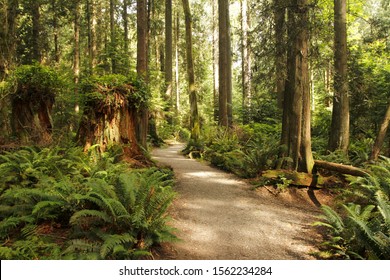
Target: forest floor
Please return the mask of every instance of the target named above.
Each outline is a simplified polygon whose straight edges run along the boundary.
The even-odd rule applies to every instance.
[[[321,237],[311,225],[321,213],[317,204],[329,202],[329,196],[320,192],[315,194],[317,202],[313,203],[313,192],[310,196],[307,189],[293,189],[274,195],[264,188],[254,190],[253,186],[233,175],[212,167],[206,163],[184,157],[180,152],[183,148],[183,144],[173,143],[166,148],[155,149],[152,153],[153,158],[162,165],[167,165],[173,168],[176,178],[175,191],[179,194],[170,209],[170,214],[173,219],[171,223],[177,230],[176,235],[180,238],[178,242],[164,244],[155,254],[155,259],[202,260],[217,260],[221,259],[232,260],[261,259],[279,260],[290,259],[302,260],[315,258],[309,253],[314,252]]]

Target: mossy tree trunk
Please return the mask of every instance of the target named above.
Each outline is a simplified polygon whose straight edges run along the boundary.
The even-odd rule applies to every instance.
[[[77,135],[77,139],[78,143],[84,146],[85,152],[92,146],[97,145],[100,152],[104,152],[111,146],[116,144],[123,147],[125,159],[134,159],[143,158],[143,154],[137,143],[136,133],[136,129],[138,110],[136,106],[129,100],[128,93],[133,91],[132,85],[124,85],[119,88],[106,88],[101,86],[98,94],[98,98],[89,98],[85,103],[85,107],[84,111]]]
[[[370,159],[375,161],[378,160],[379,155],[385,139],[386,135],[390,122],[390,102],[389,102],[385,115],[385,116],[378,132],[371,154]]]
[[[19,96],[23,96],[23,98],[17,97],[12,99],[12,108],[11,125],[13,134],[21,144],[33,144],[44,145],[49,144],[52,140],[52,122],[51,113],[54,103],[54,95],[43,95],[39,100],[35,99],[37,95],[41,95],[37,92],[31,92],[35,90],[31,88],[26,88],[24,93],[18,93]]]
[[[51,114],[55,99],[55,96],[59,88],[59,81],[56,72],[49,68],[38,64],[33,65],[28,65],[17,67],[8,80],[9,84],[15,85],[9,89],[11,109],[11,122],[12,133],[18,142],[23,145],[44,145],[49,144],[52,140],[52,132],[53,128]]]
[[[148,0],[137,0],[137,64],[136,66],[138,78],[146,83],[147,83],[148,79],[148,50],[149,46],[148,29]],[[140,144],[143,148],[147,149],[148,124],[149,118],[149,111],[147,108],[143,108],[140,113],[137,127]]]
[[[189,1],[187,0],[182,0],[183,8],[185,17],[186,43],[187,74],[189,92],[190,114],[190,120],[191,140],[197,143],[199,139],[200,135],[200,122],[198,110],[197,91],[196,93],[195,76],[193,54],[192,31],[192,18]]]

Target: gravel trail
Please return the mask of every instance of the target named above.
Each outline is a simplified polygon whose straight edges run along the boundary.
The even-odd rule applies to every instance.
[[[180,153],[183,147],[178,143],[162,149],[155,149],[152,153],[154,159],[163,164],[171,166],[175,172],[176,180],[175,191],[179,194],[171,208],[170,213],[173,218],[172,225],[178,229],[177,235],[181,241],[165,246],[161,258],[168,259],[191,260],[221,260],[272,259],[276,260],[293,259],[314,259],[308,253],[314,250],[313,241],[316,237],[310,225],[318,213],[317,209],[304,202],[294,202],[284,201],[266,192],[260,192],[252,190],[250,185],[232,175],[209,166],[207,164],[183,157]]]

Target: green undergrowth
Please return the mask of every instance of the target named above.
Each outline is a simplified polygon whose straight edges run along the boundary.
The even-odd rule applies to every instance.
[[[229,130],[222,129],[218,128],[204,133],[205,137],[196,143],[190,142],[184,151],[188,154],[200,157],[208,161],[213,165],[221,169],[234,173],[243,178],[252,178],[257,176],[261,171],[273,168],[277,165],[278,157],[282,148],[279,144],[279,129],[276,125],[258,124],[250,124],[252,125],[239,126]]]
[[[175,195],[172,189],[173,175],[169,169],[162,169],[154,167],[142,169],[132,169],[126,164],[119,161],[121,149],[114,149],[97,157],[83,153],[80,148],[45,148],[25,147],[13,152],[7,152],[0,155],[0,234],[0,259],[129,259],[148,258],[152,246],[164,241],[175,240],[174,230],[168,224],[169,218],[167,210]]]
[[[365,178],[357,177],[349,177],[350,183],[350,187],[345,190],[340,198],[341,200],[339,204],[332,208],[328,206],[322,206],[323,214],[320,220],[313,225],[323,229],[325,241],[321,244],[319,252],[315,253],[316,256],[323,259],[390,259],[390,158],[383,158],[375,164],[368,166],[371,175]]]

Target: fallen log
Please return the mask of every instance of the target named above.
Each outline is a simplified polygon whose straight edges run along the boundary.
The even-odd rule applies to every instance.
[[[354,176],[365,177],[370,176],[370,175],[366,170],[349,165],[347,165],[335,163],[319,160],[315,160],[315,167],[337,172]]]
[[[274,185],[281,183],[285,183],[284,180],[288,180],[290,185],[298,186],[303,187],[316,187],[320,188],[325,185],[333,183],[335,179],[334,177],[324,177],[319,174],[311,174],[300,172],[285,170],[280,169],[276,170],[267,170],[262,172],[262,177],[265,178],[270,179],[270,183]]]

